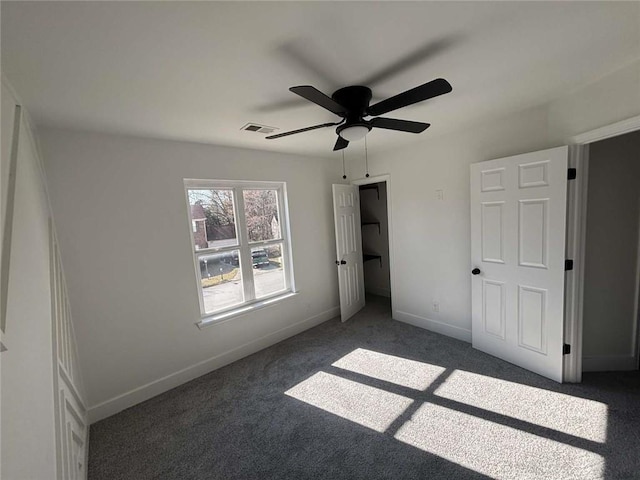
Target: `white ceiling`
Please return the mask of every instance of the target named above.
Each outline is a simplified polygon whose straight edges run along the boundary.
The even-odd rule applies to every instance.
[[[372,86],[375,97],[384,98],[442,76],[453,84],[453,93],[391,113],[386,116],[433,123],[422,135],[376,130],[368,136],[369,148],[387,149],[423,140],[471,122],[547,102],[620,67],[640,56],[640,2],[214,2],[1,2],[2,69],[39,126],[54,126],[329,156],[336,136],[331,127],[278,140],[265,140],[263,135],[239,130],[247,121],[277,127],[284,131],[337,120],[335,116],[308,102],[284,109],[268,108],[299,98],[287,91],[290,86],[312,84],[329,95],[337,88],[359,82],[422,49],[432,50],[432,56]]]

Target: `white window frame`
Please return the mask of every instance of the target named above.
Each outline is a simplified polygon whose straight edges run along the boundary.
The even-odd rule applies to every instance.
[[[272,304],[276,301],[289,297],[296,293],[293,275],[293,264],[287,195],[285,182],[270,182],[218,180],[184,179],[184,187],[191,248],[195,272],[195,277],[198,294],[201,319],[198,323],[199,326],[217,323],[258,308]],[[232,190],[233,196],[235,225],[238,244],[231,246],[197,249],[194,240],[194,233],[191,227],[193,222],[188,191],[196,189],[217,189]],[[230,252],[239,250],[239,260],[243,286],[244,302],[213,312],[206,313],[204,303],[199,262],[200,257],[213,254]],[[245,215],[243,190],[276,190],[277,197],[280,227],[280,238],[272,240],[253,242],[249,241]],[[251,248],[266,247],[282,243],[282,256],[284,263],[284,289],[264,297],[256,298],[254,282]]]

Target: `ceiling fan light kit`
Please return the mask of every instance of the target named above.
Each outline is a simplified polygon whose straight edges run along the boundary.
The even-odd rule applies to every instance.
[[[327,123],[269,136],[266,139],[274,139],[325,127],[337,126],[336,131],[338,138],[334,147],[334,151],[346,148],[349,142],[361,140],[374,128],[380,128],[418,134],[429,128],[430,124],[426,123],[380,117],[380,115],[451,92],[452,88],[447,80],[440,78],[406,91],[370,106],[372,95],[371,89],[365,86],[350,86],[339,89],[329,97],[311,85],[291,87],[290,91],[312,102],[341,117],[341,121],[334,123]],[[370,119],[366,117],[376,117]]]
[[[337,128],[337,132],[340,137],[349,142],[357,141],[362,139],[368,134],[372,127],[365,125],[342,125]]]

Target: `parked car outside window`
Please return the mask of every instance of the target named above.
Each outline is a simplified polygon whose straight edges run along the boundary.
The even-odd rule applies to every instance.
[[[252,251],[252,260],[253,268],[259,268],[263,266],[268,266],[270,263],[266,251],[262,249]]]

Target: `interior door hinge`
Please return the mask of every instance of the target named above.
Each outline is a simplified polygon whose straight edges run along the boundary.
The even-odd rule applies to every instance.
[[[572,180],[576,179],[577,175],[577,171],[576,168],[569,168],[568,171],[568,180]]]
[[[565,271],[569,271],[573,270],[573,260],[568,259],[566,260],[565,261]]]
[[[567,343],[563,344],[563,355],[567,355],[571,353],[571,348],[570,344],[565,344]]]

